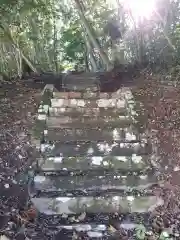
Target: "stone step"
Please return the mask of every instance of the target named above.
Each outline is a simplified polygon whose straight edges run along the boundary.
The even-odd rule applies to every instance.
[[[85,175],[77,176],[62,176],[54,175],[46,176],[42,173],[38,174],[34,177],[34,181],[32,185],[31,190],[36,195],[40,193],[40,192],[50,194],[55,193],[53,194],[66,192],[71,193],[76,192],[80,194],[86,189],[86,195],[94,194],[98,191],[103,191],[122,190],[127,191],[128,189],[140,191],[144,189],[150,188],[157,183],[157,178],[152,170],[149,174],[131,175],[117,175],[112,171],[111,173],[101,174],[97,176],[89,174]]]
[[[127,128],[131,126],[132,126],[133,122],[134,121],[127,117],[118,118],[120,117],[115,118],[99,116],[95,116],[91,115],[93,116],[85,116],[81,117],[81,116],[72,118],[68,116],[56,117],[47,117],[46,120],[46,124],[47,128],[92,128],[105,128],[111,126],[113,126],[109,128],[116,128],[116,127],[123,128]]]
[[[94,197],[86,196],[88,197],[71,197],[69,196],[49,198],[47,197],[38,198],[38,197],[31,198],[32,203],[34,204],[35,208],[39,210],[39,212],[48,215],[58,215],[62,214],[73,215],[85,213],[87,214],[92,213],[107,213],[111,214],[116,213],[135,213],[152,212],[156,208],[164,204],[164,202],[162,198],[153,195],[153,194],[145,196],[137,196],[133,197],[132,195],[122,196],[117,193],[112,194],[106,194],[102,196]]]
[[[112,231],[108,224],[99,224],[95,222],[81,223],[80,224],[77,218],[77,222],[79,223],[68,223],[68,220],[67,222],[67,226],[63,221],[63,224],[57,223],[55,225],[53,221],[53,225],[54,229],[57,229],[57,233],[54,235],[54,239],[61,239],[72,240],[74,237],[75,236],[78,238],[76,239],[81,239],[82,237],[85,239],[92,239],[90,238],[97,239],[104,239],[109,240],[113,238],[113,236],[116,236],[116,233]],[[131,226],[138,226],[138,224],[130,223],[130,225],[128,221],[125,226],[128,224]],[[58,231],[59,228],[61,228],[61,231]],[[122,227],[123,229],[123,224]]]
[[[64,82],[65,85],[75,85],[79,86],[88,85],[88,86],[91,85],[96,86],[97,79],[94,77],[90,77],[86,79],[83,77],[81,77],[73,75],[73,77],[71,78],[68,77]]]
[[[84,72],[80,73],[74,74],[69,74],[67,77],[67,81],[73,80],[72,81],[75,79],[80,79],[80,80],[82,79],[84,81],[91,79],[95,79],[97,78],[97,74],[92,72]]]
[[[84,220],[88,219],[92,219],[95,221],[83,221],[83,223],[79,222],[78,216],[76,222],[74,223],[68,222],[68,218],[63,218],[62,220],[63,224],[60,223],[60,218],[59,216],[59,221],[53,222],[53,225],[54,229],[57,229],[57,233],[55,234],[54,239],[62,239],[71,240],[75,238],[80,239],[104,239],[108,240],[117,239],[117,235],[120,236],[124,236],[123,232],[127,232],[127,229],[131,229],[132,234],[134,237],[136,227],[139,227],[138,218],[136,221],[133,219],[135,221],[130,221],[129,216],[130,214],[125,213],[127,214],[120,214],[125,216],[123,216],[123,221],[119,222],[118,218],[120,217],[115,214],[114,215],[116,216],[112,216],[113,221],[112,219],[113,227],[111,224],[107,223],[108,221],[108,214],[104,215],[105,214],[100,214],[96,217],[91,214],[89,215],[92,217],[86,216]],[[142,218],[143,214],[142,213],[141,215],[141,219],[146,220],[142,223],[147,222],[147,218],[147,214],[144,214],[146,217]],[[117,230],[113,226],[117,226],[118,226],[117,229],[121,229],[122,234]],[[61,228],[61,231],[58,231],[59,228]],[[65,219],[66,223],[65,225],[64,220]],[[132,219],[132,213],[131,215],[131,219]],[[124,238],[119,238],[119,239],[123,239]],[[94,220],[97,219],[97,221]],[[74,219],[76,218],[71,218]],[[104,224],[101,223],[103,222]]]
[[[158,206],[164,204],[163,199],[154,195],[153,188],[160,185],[157,174],[153,166],[154,156],[150,155],[152,152],[152,146],[139,132],[137,121],[138,112],[141,116],[142,106],[134,103],[133,97],[131,92],[127,87],[115,93],[99,93],[94,84],[85,82],[82,75],[81,79],[84,83],[65,82],[65,87],[69,87],[69,92],[60,93],[56,91],[52,95],[48,96],[48,101],[41,103],[39,110],[40,118],[43,123],[44,128],[41,140],[40,148],[41,158],[37,159],[36,169],[34,172],[34,177],[29,185],[29,191],[31,200],[35,207],[41,213],[49,215],[64,214],[72,216],[84,213],[91,215],[108,214],[144,213],[151,212]],[[94,92],[90,92],[88,88],[88,84],[92,86]],[[76,87],[75,92],[70,90]]]
[[[136,130],[131,127],[127,128],[118,128],[110,129],[113,127],[117,127],[121,124],[114,123],[98,124],[93,124],[93,127],[90,123],[86,123],[76,122],[78,123],[68,124],[59,124],[59,128],[52,129],[52,125],[47,124],[48,130],[44,131],[45,132],[44,139],[46,142],[53,141],[105,141],[109,141],[132,142],[136,142],[140,141],[140,136]],[[52,124],[51,120],[49,124]],[[98,125],[99,129],[96,129]],[[48,128],[51,127],[50,129]]]
[[[73,142],[57,142],[50,144],[41,144],[40,148],[41,152],[42,153],[46,156],[61,156],[66,157],[74,156],[72,157],[81,156],[86,156],[84,155],[91,156],[102,156],[106,155],[111,156],[130,156],[133,154],[142,155],[146,155],[150,153],[151,153],[151,146],[150,144],[140,143],[139,142],[135,143],[117,143],[119,142],[109,143],[104,141],[94,142],[87,142],[79,141]]]
[[[115,98],[122,99],[120,98],[131,100],[133,99],[133,97],[132,93],[130,89],[125,87],[118,90],[119,91],[113,92],[102,92],[96,91],[98,92],[91,91],[93,90],[92,88],[90,92],[90,89],[84,89],[84,91],[78,92],[78,91],[60,92],[59,92],[53,87],[54,92],[53,93],[54,98],[86,98],[87,94],[94,95],[95,97],[97,93],[98,97],[99,98],[103,98],[107,99],[111,98]],[[45,90],[47,87],[52,93],[52,87],[49,89],[46,84]],[[96,85],[95,90],[97,90],[97,86]]]
[[[103,99],[122,99],[123,101],[125,93],[119,93],[117,94],[116,92],[108,93],[96,92],[89,91],[85,92],[53,92],[53,98],[56,99],[96,99],[94,100]]]
[[[91,82],[87,83],[89,82],[85,82],[83,83],[64,83],[63,89],[64,88],[65,90],[76,91],[84,91],[89,90],[94,91],[98,91],[98,86],[95,84]]]
[[[126,102],[125,100],[117,99],[101,99],[97,100],[91,99],[51,99],[51,107],[68,107],[75,108],[79,107],[92,108],[115,108],[119,109],[126,108],[127,103]]]
[[[59,116],[84,117],[91,116],[107,118],[107,117],[110,118],[110,117],[115,118],[120,118],[118,119],[124,118],[128,116],[128,113],[126,109],[124,108],[119,109],[113,108],[106,109],[104,108],[85,108],[79,107],[75,108],[65,107],[67,108],[59,107],[50,107],[49,110],[49,115],[53,117],[54,116],[58,117]]]
[[[59,156],[55,157],[43,158],[39,158],[37,159],[37,163],[41,170],[44,171],[59,171],[64,169],[64,171],[74,171],[72,172],[81,171],[99,170],[101,169],[106,170],[110,169],[115,171],[116,170],[120,170],[126,174],[128,173],[126,172],[134,172],[141,171],[145,172],[152,164],[152,157],[148,155],[141,156],[137,155],[133,155],[128,157],[126,156],[93,156],[87,157],[89,156],[75,157],[72,156],[68,157],[61,157]]]

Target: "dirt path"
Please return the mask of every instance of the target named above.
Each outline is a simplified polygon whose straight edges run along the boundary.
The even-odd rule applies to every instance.
[[[163,170],[163,178],[166,180],[167,202],[164,207],[164,211],[160,214],[167,213],[167,206],[169,213],[174,215],[180,212],[179,200],[180,186],[179,178],[180,176],[180,143],[179,139],[180,135],[180,88],[176,87],[166,86],[159,83],[156,78],[151,77],[151,78],[145,80],[143,79],[138,79],[137,84],[135,89],[134,87],[134,92],[136,99],[141,101],[144,105],[144,113],[148,118],[147,128],[151,135],[151,139],[157,147],[157,152],[159,156],[158,162]]]
[[[5,85],[0,88],[0,189],[1,193],[0,208],[1,213],[0,220],[0,231],[7,225],[10,220],[9,214],[13,212],[18,214],[18,210],[23,207],[25,203],[27,198],[27,194],[26,189],[23,185],[21,187],[16,180],[16,176],[19,172],[23,172],[30,165],[34,158],[35,151],[32,147],[30,141],[30,135],[28,130],[32,128],[34,121],[34,116],[36,112],[37,108],[39,90],[26,85],[19,83],[9,85]]]

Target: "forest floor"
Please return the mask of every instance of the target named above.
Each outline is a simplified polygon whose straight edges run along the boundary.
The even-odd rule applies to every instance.
[[[0,190],[1,194],[0,203],[0,231],[6,233],[11,233],[17,235],[12,239],[25,239],[25,235],[22,228],[20,233],[16,232],[19,224],[16,219],[21,219],[20,211],[26,202],[27,196],[27,191],[25,186],[19,185],[16,179],[17,172],[23,172],[34,160],[36,156],[36,151],[31,144],[31,138],[30,133],[36,117],[37,108],[39,103],[41,88],[37,85],[28,85],[18,82],[8,85],[2,85],[0,88]],[[180,87],[172,87],[161,84],[156,78],[151,76],[147,77],[142,76],[141,78],[137,79],[132,89],[136,100],[143,102],[145,107],[143,111],[148,118],[147,127],[150,133],[150,136],[157,146],[157,151],[160,157],[159,163],[167,170],[164,173],[166,180],[166,185],[167,201],[164,206],[164,208],[160,210],[166,221],[173,220],[175,214],[178,219],[180,216],[180,207],[179,203],[180,189],[180,140]],[[180,224],[179,220],[175,220],[177,224]],[[32,237],[31,239],[37,239]]]
[[[180,217],[180,204],[179,200],[180,196],[180,184],[179,180],[180,176],[180,112],[180,87],[178,84],[176,87],[172,86],[168,86],[167,84],[162,84],[160,80],[155,76],[143,76],[136,80],[135,88],[133,90],[135,98],[143,103],[144,107],[143,111],[147,119],[146,129],[150,133],[149,136],[156,147],[156,151],[159,157],[157,160],[160,165],[164,170],[163,176],[162,176],[165,181],[165,191],[167,195],[166,200],[164,207],[160,209],[160,214],[163,215],[171,214]]]
[[[34,159],[36,154],[36,151],[31,144],[30,137],[31,139],[30,132],[34,123],[38,105],[40,99],[39,98],[41,89],[28,84],[18,82],[10,84],[1,85],[0,90],[0,190],[1,194],[0,203],[0,229],[2,233],[5,226],[9,233],[14,231],[15,232],[19,224],[19,212],[25,204],[28,196],[26,186],[22,185],[19,185],[16,179],[17,174],[25,172],[29,165],[30,166]]]

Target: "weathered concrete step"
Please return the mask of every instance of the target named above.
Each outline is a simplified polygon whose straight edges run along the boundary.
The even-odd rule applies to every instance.
[[[85,73],[81,73],[83,74],[69,74],[66,78],[65,82],[70,83],[77,83],[75,82],[80,83],[82,83],[87,81],[88,82],[92,82],[96,80],[97,76],[95,74],[91,74],[87,73],[89,74]]]
[[[119,169],[123,172],[127,174],[127,172],[134,172],[141,171],[145,172],[152,165],[151,160],[152,162],[152,157],[148,155],[140,156],[134,154],[134,155],[128,157],[126,156],[95,156],[87,157],[89,156],[75,157],[72,156],[68,157],[50,157],[45,159],[43,158],[36,159],[39,166],[42,171],[57,171],[61,170],[68,171],[79,171],[105,169],[103,170],[110,169],[115,170]]]
[[[67,223],[60,224],[59,222],[55,224],[53,224],[54,229],[58,229],[54,239],[62,239],[71,240],[76,237],[76,239],[92,239],[96,240],[98,239],[107,240],[118,239],[119,236],[123,236],[123,232],[127,233],[127,229],[130,229],[133,237],[135,234],[135,229],[140,226],[138,220],[136,220],[132,221],[132,213],[130,219],[129,215],[131,215],[126,213],[123,217],[123,221],[118,221],[119,217],[114,216],[114,219],[112,216],[112,226],[106,222],[109,221],[104,219],[109,219],[108,214],[104,215],[98,214],[98,217],[92,217],[86,216],[84,220],[87,218],[89,221],[89,219],[93,219],[93,220],[97,219],[97,221],[87,222],[85,221],[81,224],[77,216],[77,222],[79,223],[69,223],[67,220]],[[148,222],[147,219],[147,214],[141,214],[141,217],[141,218],[143,222],[144,223]],[[116,229],[121,229],[122,233],[122,235],[118,230]],[[146,216],[146,217],[142,217],[144,215]],[[113,226],[119,226],[117,227],[113,228],[115,227]],[[62,230],[58,231],[60,228]],[[119,238],[119,239],[123,239],[123,238]],[[92,216],[92,214],[89,215]]]
[[[75,108],[79,107],[96,108],[126,108],[127,103],[126,102],[125,100],[117,99],[102,99],[96,100],[88,99],[51,99],[51,107],[70,107]]]
[[[86,89],[93,91],[98,91],[98,87],[96,84],[89,82],[90,83],[86,82],[85,82],[83,83],[79,83],[81,84],[75,83],[65,83],[63,88],[67,90],[74,91],[86,91]]]
[[[76,222],[75,224],[71,223],[66,225],[67,224],[54,224],[54,229],[57,229],[57,235],[56,233],[54,239],[61,239],[72,240],[75,235],[78,239],[79,239],[83,237],[85,239],[92,239],[90,238],[97,239],[104,239],[109,240],[116,236],[116,233],[112,231],[108,224],[98,224],[95,222],[89,223],[79,223],[79,222],[77,218],[78,225]],[[137,224],[127,222],[125,226],[128,224],[135,227],[139,225]],[[123,223],[122,225],[122,230],[123,228]],[[60,228],[62,230],[58,231]]]
[[[88,91],[86,92],[54,92],[53,94],[53,98],[58,99],[89,99],[97,99],[95,100],[102,99],[124,99],[124,93],[115,93],[117,92],[108,93],[96,92]]]
[[[66,116],[62,117],[48,117],[46,120],[46,124],[47,128],[92,128],[100,128],[104,129],[106,126],[112,128],[117,128],[115,127],[123,128],[127,128],[131,126],[132,126],[133,122],[134,121],[129,118],[106,118],[95,116],[80,117],[80,116],[76,118],[75,117],[73,118]]]
[[[85,81],[91,79],[95,79],[97,78],[97,74],[95,73],[89,72],[87,73],[86,71],[85,73],[71,74],[70,73],[67,77],[67,81],[74,81],[74,79],[77,80],[77,79]]]
[[[131,195],[123,197],[117,193],[111,194],[106,194],[102,196],[94,197],[61,197],[49,198],[45,197],[39,198],[32,198],[31,200],[34,205],[40,212],[48,215],[61,214],[65,214],[69,215],[73,214],[92,213],[128,213],[128,212],[132,213],[137,212],[141,213],[146,212],[150,212],[159,206],[163,205],[164,203],[163,199],[159,197],[153,195],[145,196],[138,196],[134,197]]]
[[[57,116],[55,117],[62,116],[81,117],[91,116],[102,117],[106,117],[119,118],[119,119],[127,117],[128,113],[127,114],[127,109],[123,108],[120,109],[112,108],[107,109],[103,108],[85,108],[79,107],[75,108],[65,107],[67,108],[59,107],[50,107],[49,110],[49,115],[52,116]]]
[[[77,142],[67,142],[65,143],[61,142],[57,142],[51,145],[49,144],[41,144],[41,152],[47,156],[75,156],[83,156],[87,155],[92,156],[102,156],[106,155],[113,156],[130,156],[133,154],[142,155],[146,155],[150,153],[151,153],[151,145],[143,143],[121,143],[113,142],[115,143],[101,142],[80,142],[75,141]]]
[[[98,124],[93,124],[93,129],[91,124],[78,122],[77,123],[69,124],[63,124],[59,126],[59,130],[58,128],[53,129],[49,129],[45,132],[45,136],[46,142],[53,141],[77,141],[75,140],[82,141],[111,141],[132,142],[136,142],[140,141],[140,136],[136,130],[131,127],[127,128],[116,128],[112,129],[113,126],[117,127],[117,126],[121,125],[116,123]],[[99,126],[101,129],[96,128]],[[46,125],[49,127],[49,124]]]
[[[66,86],[70,85],[79,86],[81,87],[85,85],[88,86],[97,86],[97,81],[95,77],[90,77],[86,79],[83,77],[77,77],[77,75],[74,79],[74,75],[72,79],[67,79],[64,81],[64,85]]]
[[[34,177],[34,181],[30,190],[36,194],[40,191],[45,193],[48,192],[54,193],[59,192],[59,193],[68,192],[83,191],[86,189],[86,194],[91,194],[91,192],[99,190],[99,191],[116,190],[127,190],[128,188],[140,191],[141,190],[149,188],[152,186],[157,184],[157,178],[152,170],[152,173],[147,174],[123,176],[121,175],[117,176],[114,172],[97,176],[93,176],[89,174],[82,176],[60,176],[54,175],[48,176],[44,176],[43,173],[39,174]]]

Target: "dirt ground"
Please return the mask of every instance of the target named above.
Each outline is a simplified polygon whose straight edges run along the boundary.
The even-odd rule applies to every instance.
[[[149,133],[149,137],[156,147],[156,151],[158,156],[157,160],[160,166],[162,172],[162,176],[165,181],[165,189],[167,196],[165,197],[166,201],[163,209],[161,209],[161,215],[166,214],[173,214],[180,215],[179,195],[180,197],[180,184],[179,180],[180,176],[180,143],[179,139],[180,135],[180,88],[178,85],[176,88],[172,86],[164,85],[157,81],[156,77],[149,76],[148,78],[142,77],[136,81],[136,86],[133,90],[134,94],[136,100],[142,102],[144,106],[144,113],[148,120],[146,127]]]
[[[34,123],[35,118],[40,97],[41,87],[36,85],[27,85],[19,82],[0,87],[0,190],[1,194],[0,203],[0,231],[5,233],[8,232],[14,234],[12,239],[25,239],[21,223],[21,232],[15,234],[18,227],[17,218],[14,222],[14,216],[18,216],[27,199],[27,191],[24,185],[19,185],[16,179],[17,174],[26,170],[32,163],[36,155],[36,150],[32,147],[30,139],[30,131]],[[173,221],[176,214],[176,223],[180,224],[179,220],[180,212],[179,200],[180,192],[180,143],[179,139],[180,135],[180,88],[168,87],[159,83],[156,78],[151,76],[147,78],[143,76],[135,81],[135,85],[132,89],[136,100],[143,102],[144,106],[143,112],[148,119],[147,128],[150,133],[150,137],[157,147],[157,152],[160,158],[157,161],[164,170],[162,175],[164,175],[167,200],[163,209],[161,208],[157,214],[161,214],[168,221]],[[160,189],[156,194],[162,194]]]
[[[19,185],[16,178],[17,174],[24,172],[31,164],[34,159],[35,153],[36,155],[35,149],[31,146],[30,137],[30,129],[32,129],[39,100],[40,89],[34,88],[30,85],[26,85],[21,83],[15,83],[11,84],[0,86],[0,190],[1,194],[0,203],[0,229],[2,233],[4,228],[4,227],[12,224],[11,220],[12,216],[10,215],[19,216],[19,210],[23,208],[27,200],[27,192],[26,188],[23,184]]]

